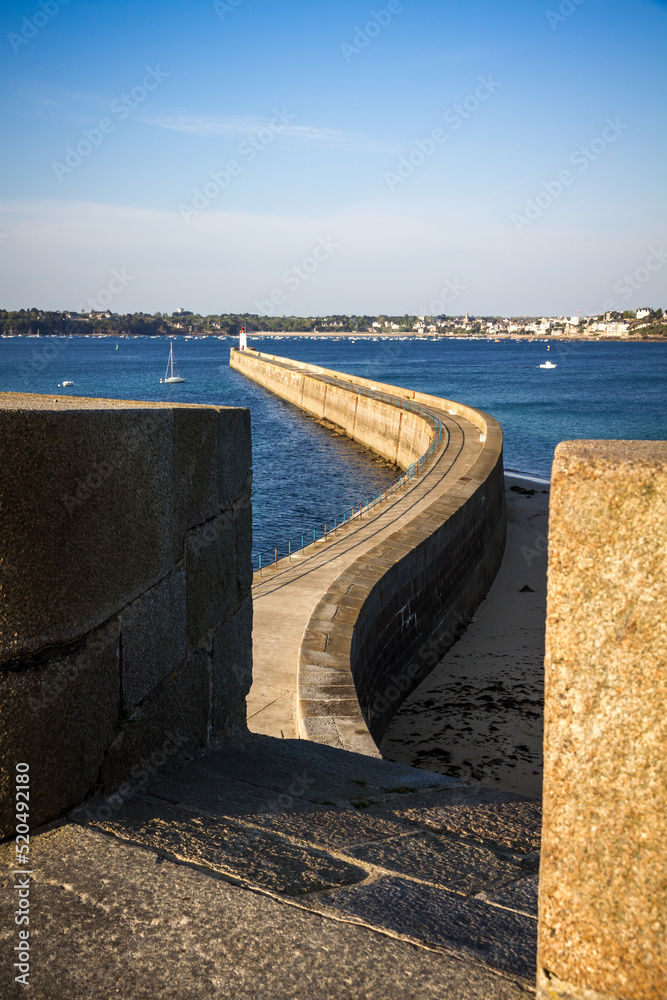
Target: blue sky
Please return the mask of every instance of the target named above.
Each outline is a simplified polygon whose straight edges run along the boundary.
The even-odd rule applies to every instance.
[[[171,311],[179,305],[200,312],[257,311],[279,314],[376,313],[585,314],[611,307],[667,306],[667,232],[664,190],[667,4],[653,0],[579,0],[498,2],[431,0],[320,3],[229,0],[182,2],[6,0],[0,14],[3,156],[0,162],[0,249],[3,307],[73,308],[108,285],[114,270],[126,276],[110,307],[115,311]]]

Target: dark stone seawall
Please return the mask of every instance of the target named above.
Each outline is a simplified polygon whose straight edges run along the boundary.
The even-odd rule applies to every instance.
[[[360,611],[354,629],[351,646],[351,669],[362,713],[375,742],[379,744],[397,708],[428,674],[436,662],[454,643],[487,592],[499,568],[505,547],[506,527],[502,453],[485,482],[431,534],[390,567],[371,590]]]
[[[17,765],[30,776],[34,791],[29,815],[32,828],[56,817],[91,794],[119,791],[119,801],[138,792],[165,758],[202,749],[233,729],[245,729],[245,696],[251,684],[251,459],[249,411],[241,409],[15,394],[0,394],[0,838],[15,829],[13,788]]]

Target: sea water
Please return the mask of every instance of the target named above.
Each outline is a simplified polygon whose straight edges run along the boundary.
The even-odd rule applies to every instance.
[[[667,439],[667,344],[650,342],[618,343],[495,341],[462,339],[321,339],[297,337],[251,337],[251,345],[258,350],[453,399],[481,408],[498,419],[503,429],[505,467],[548,479],[557,442],[575,438]],[[237,343],[230,338],[174,338],[175,371],[186,378],[185,384],[162,385],[169,348],[165,338],[0,338],[0,390],[250,407],[252,423],[254,480],[253,497],[254,561],[263,552],[265,560],[289,538],[310,537],[350,505],[363,501],[386,486],[396,473],[344,438],[335,436],[296,409],[229,367],[229,349]],[[544,370],[538,366],[549,358],[558,367]],[[75,381],[72,387],[62,388],[64,379]]]

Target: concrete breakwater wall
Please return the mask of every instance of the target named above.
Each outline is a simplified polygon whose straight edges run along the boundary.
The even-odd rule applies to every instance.
[[[33,827],[58,815],[92,792],[121,788],[121,796],[131,794],[168,755],[207,746],[219,734],[245,724],[245,698],[251,680],[251,459],[249,414],[247,410],[2,393],[0,403],[0,836],[7,836],[15,826],[13,789],[16,764],[28,765],[35,792],[29,819]]]
[[[361,709],[375,743],[381,741],[397,709],[410,692],[425,678],[439,659],[452,646],[490,588],[502,560],[506,536],[502,458],[489,471],[482,490],[477,490],[456,505],[443,499],[435,500],[424,519],[397,533],[393,541],[403,552],[397,560],[398,550],[388,554],[371,550],[362,560],[367,565],[376,562],[384,571],[368,592],[359,610],[350,646],[350,664]],[[432,518],[441,520],[434,531]]]
[[[232,351],[231,366],[298,406],[305,399],[307,412],[328,419],[367,446],[407,466],[418,458],[433,439],[433,424],[418,416],[412,423],[401,419],[403,400],[418,402],[443,424],[440,444],[422,473],[406,483],[400,500],[378,513],[367,541],[357,547],[358,554],[321,590],[313,589],[311,607],[298,653],[297,718],[301,737],[377,755],[376,747],[395,711],[456,639],[490,586],[502,559],[506,530],[502,459],[502,433],[495,419],[480,411],[449,400],[255,352]],[[359,394],[358,390],[385,393],[395,401],[382,403]],[[346,541],[328,540],[328,554],[332,562]],[[389,441],[388,433],[400,434],[405,426],[410,430],[403,443]],[[289,594],[284,582],[285,614],[289,613]],[[354,422],[363,405],[364,420]],[[331,392],[330,380],[336,378],[336,393]]]
[[[315,366],[292,362],[283,365],[283,359],[253,351],[231,350],[230,366],[255,380],[260,372],[262,385],[318,419],[328,421],[338,426],[352,439],[371,449],[387,460],[405,470],[426,452],[433,437],[433,427],[423,416],[397,407],[380,399],[354,392],[316,376],[340,379],[342,374]],[[379,391],[379,385],[362,379],[353,384]]]

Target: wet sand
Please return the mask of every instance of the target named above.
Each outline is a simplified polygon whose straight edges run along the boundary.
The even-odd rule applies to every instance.
[[[507,473],[506,480],[508,535],[503,563],[490,590],[464,634],[400,708],[379,748],[384,758],[462,778],[465,782],[539,798],[542,784],[543,670],[547,555],[548,485]],[[512,488],[537,491],[529,496]]]

